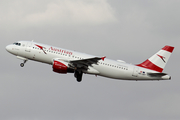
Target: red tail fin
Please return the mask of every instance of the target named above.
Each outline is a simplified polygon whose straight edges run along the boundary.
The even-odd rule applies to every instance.
[[[158,52],[148,59],[142,63],[137,65],[138,66],[149,69],[159,72],[162,72],[170,56],[174,49],[174,47],[170,46],[166,46],[163,48]]]

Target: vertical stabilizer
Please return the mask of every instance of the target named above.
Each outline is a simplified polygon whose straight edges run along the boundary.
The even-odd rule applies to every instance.
[[[168,61],[168,60],[174,49],[174,47],[170,46],[166,46],[163,48],[151,57],[142,63],[137,65],[138,66],[149,69],[159,72],[162,72],[165,66]]]

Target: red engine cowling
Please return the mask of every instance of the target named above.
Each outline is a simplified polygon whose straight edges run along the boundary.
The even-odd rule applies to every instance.
[[[68,67],[68,63],[67,62],[54,60],[53,65],[53,71],[59,73],[66,74],[68,72],[74,72],[74,70],[69,68]]]
[[[53,71],[58,73],[62,73],[66,74],[67,72],[67,67],[68,69],[66,62],[65,64],[62,60],[62,62],[58,61],[54,61],[53,66]]]

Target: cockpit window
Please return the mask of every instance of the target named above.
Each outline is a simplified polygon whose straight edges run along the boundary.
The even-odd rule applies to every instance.
[[[15,45],[21,46],[21,43],[12,43]]]

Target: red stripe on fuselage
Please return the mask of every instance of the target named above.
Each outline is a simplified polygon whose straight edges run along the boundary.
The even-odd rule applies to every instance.
[[[163,68],[161,68],[151,62],[152,61],[147,60],[142,63],[135,66],[137,66],[141,67],[152,70],[159,72],[162,72],[163,70]]]
[[[165,50],[172,53],[174,49],[174,47],[170,46],[165,46],[165,47],[161,49],[164,50]]]
[[[43,46],[42,46],[35,44],[36,46],[43,50]]]

